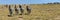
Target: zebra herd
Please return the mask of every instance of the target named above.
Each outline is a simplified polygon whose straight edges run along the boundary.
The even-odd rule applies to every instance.
[[[21,5],[20,4],[18,9],[16,6],[16,4],[14,8],[16,15],[20,14],[18,15],[22,15],[24,12],[24,7],[23,9]],[[13,14],[13,8],[11,8],[10,4],[8,8],[9,8],[9,15],[7,16],[12,16]],[[26,6],[27,15],[28,14],[32,13],[31,12],[31,8],[28,6]],[[20,11],[22,13],[19,13],[19,9]]]

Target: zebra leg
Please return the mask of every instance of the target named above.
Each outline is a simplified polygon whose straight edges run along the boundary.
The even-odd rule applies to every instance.
[[[30,14],[31,12],[31,10],[28,10],[27,13]]]
[[[20,14],[21,16],[24,12],[24,10],[21,10],[21,14]]]
[[[10,15],[7,16],[11,17],[12,16],[12,12],[10,10]]]
[[[11,17],[12,15],[12,13],[14,12],[10,12]]]
[[[16,15],[17,14],[20,12],[16,11]]]

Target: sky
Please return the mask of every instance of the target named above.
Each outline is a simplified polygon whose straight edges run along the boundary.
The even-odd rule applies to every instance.
[[[56,2],[60,2],[60,0],[0,0],[0,4],[40,4],[45,3]]]

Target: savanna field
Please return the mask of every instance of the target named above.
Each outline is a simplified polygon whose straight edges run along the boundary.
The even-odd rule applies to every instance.
[[[28,15],[24,15],[27,14],[26,9],[26,5],[21,5],[24,9],[24,14],[22,16],[20,15],[15,15],[15,11],[12,12],[14,12],[12,17],[8,17],[9,13],[8,7],[3,6],[5,5],[0,5],[0,20],[19,20],[19,17],[23,17],[22,19],[25,20],[60,20],[60,4],[28,4],[30,8],[31,6],[31,13]],[[14,4],[12,4],[11,7],[14,8]],[[18,8],[18,5],[17,6]]]

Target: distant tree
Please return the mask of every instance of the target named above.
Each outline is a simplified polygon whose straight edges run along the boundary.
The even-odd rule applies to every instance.
[[[53,4],[51,3],[46,3],[49,4]]]
[[[52,3],[46,3],[49,4],[60,4],[59,2],[54,2]]]
[[[60,4],[59,2],[55,2],[52,4]]]
[[[7,8],[8,6],[9,5],[5,5],[3,6]]]

